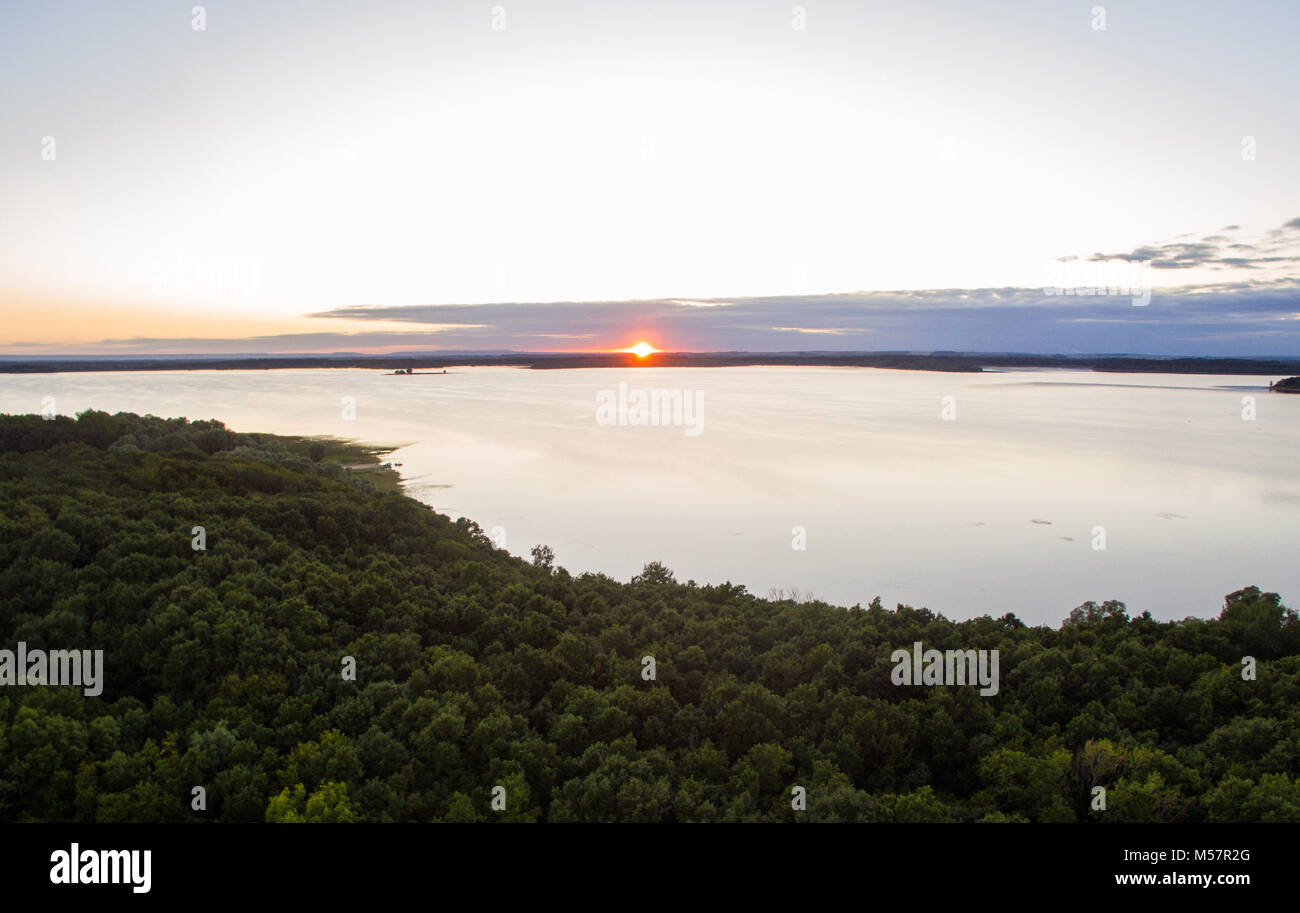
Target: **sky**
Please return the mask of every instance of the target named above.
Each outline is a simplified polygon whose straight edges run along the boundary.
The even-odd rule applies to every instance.
[[[337,2],[141,3],[4,0],[0,23],[0,354],[609,349],[647,338],[660,348],[688,350],[936,349],[1300,356],[1300,55],[1300,4],[1272,2],[804,2]],[[1103,289],[1126,294],[1048,294]]]

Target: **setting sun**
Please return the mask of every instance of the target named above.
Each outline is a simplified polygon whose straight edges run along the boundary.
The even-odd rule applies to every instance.
[[[632,346],[618,351],[637,355],[640,359],[649,355],[660,351],[644,341],[641,341]]]

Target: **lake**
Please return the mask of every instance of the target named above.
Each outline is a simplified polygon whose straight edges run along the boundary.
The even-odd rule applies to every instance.
[[[1027,622],[1055,624],[1083,600],[1117,599],[1161,619],[1217,616],[1224,594],[1249,584],[1281,593],[1287,605],[1300,606],[1300,462],[1300,396],[1269,393],[1265,377],[1117,374],[1040,370],[955,374],[852,368],[789,367],[544,370],[486,367],[400,377],[373,370],[197,371],[2,375],[0,412],[41,412],[45,396],[65,415],[88,408],[223,420],[233,430],[334,436],[405,445],[394,453],[411,494],[452,517],[470,517],[517,555],[543,542],[571,572],[598,571],[626,581],[651,559],[663,562],[683,581],[741,583],[758,596],[779,589],[850,606],[879,595],[886,604],[924,605],[952,619],[1013,612]],[[669,424],[644,424],[651,410]]]

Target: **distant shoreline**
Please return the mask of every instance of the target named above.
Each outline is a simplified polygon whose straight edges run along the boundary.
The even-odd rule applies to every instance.
[[[644,358],[622,353],[552,353],[376,355],[181,357],[152,356],[130,357],[63,356],[0,360],[0,374],[26,374],[133,371],[327,369],[334,368],[430,371],[458,367],[518,367],[538,370],[606,368],[789,366],[861,367],[944,372],[978,373],[985,369],[1014,368],[1054,368],[1119,373],[1255,375],[1300,375],[1300,358],[1165,357],[1121,355],[1038,355],[983,353],[859,353],[811,352],[773,353],[660,353]]]

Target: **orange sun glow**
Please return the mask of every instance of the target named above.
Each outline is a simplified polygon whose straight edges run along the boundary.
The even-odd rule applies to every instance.
[[[645,341],[641,341],[632,346],[618,351],[624,353],[629,353],[634,354],[640,358],[643,358],[649,355],[660,351]]]

